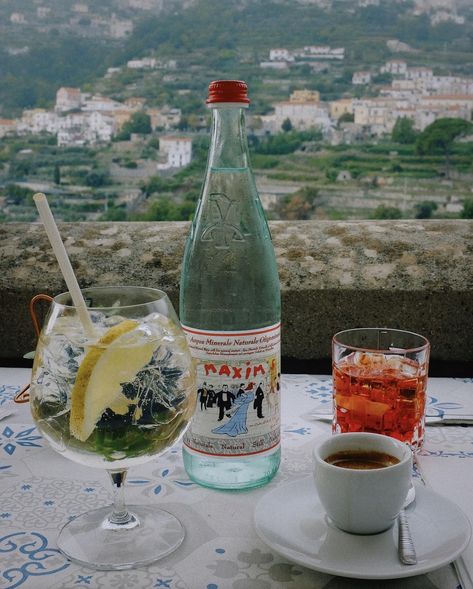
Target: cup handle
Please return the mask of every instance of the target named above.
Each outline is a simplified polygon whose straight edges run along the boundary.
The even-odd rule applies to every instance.
[[[34,296],[31,300],[29,304],[29,310],[32,321],[35,334],[37,339],[39,338],[41,329],[40,324],[37,317],[36,308],[37,303],[41,301],[51,303],[53,299],[51,296],[44,294],[39,294]],[[30,401],[29,390],[30,384],[28,384],[20,390],[15,396],[13,400],[16,404],[26,403]]]

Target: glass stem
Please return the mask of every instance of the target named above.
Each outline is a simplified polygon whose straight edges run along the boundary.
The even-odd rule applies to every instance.
[[[125,502],[124,487],[127,474],[127,469],[119,471],[108,471],[113,487],[113,510],[108,519],[109,523],[116,526],[125,526],[131,522],[134,518],[134,516],[128,512]]]

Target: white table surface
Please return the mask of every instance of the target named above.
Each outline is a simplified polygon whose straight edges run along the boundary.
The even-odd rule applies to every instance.
[[[179,516],[186,529],[186,537],[182,546],[170,556],[148,567],[123,572],[106,572],[83,568],[67,561],[57,550],[55,542],[58,530],[70,517],[91,508],[110,503],[111,495],[106,473],[73,463],[50,449],[33,424],[27,404],[13,406],[14,414],[0,422],[0,587],[7,589],[111,588],[226,589],[371,589],[388,587],[392,589],[459,589],[460,585],[453,566],[449,565],[423,576],[387,581],[368,581],[329,576],[292,563],[275,553],[258,538],[253,525],[253,508],[263,495],[276,486],[312,474],[310,452],[317,440],[330,435],[330,425],[311,419],[310,412],[329,409],[331,401],[331,380],[329,376],[299,375],[282,375],[282,442],[283,456],[280,470],[274,480],[265,487],[246,492],[219,492],[203,488],[189,480],[183,467],[179,443],[158,459],[130,470],[126,492],[128,503],[158,504]],[[419,460],[427,482],[433,489],[454,499],[473,521],[473,427],[428,427],[425,446]],[[454,412],[470,399],[473,407],[473,379],[438,379],[429,380],[430,410],[435,413],[453,407]],[[0,409],[10,406],[10,399],[29,379],[29,370],[0,368]],[[473,571],[473,546],[469,544],[461,564]],[[462,589],[472,589],[466,581]]]

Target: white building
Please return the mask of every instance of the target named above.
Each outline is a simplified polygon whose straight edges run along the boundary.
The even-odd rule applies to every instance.
[[[7,47],[5,48],[6,52],[10,55],[23,55],[29,53],[30,49],[29,46],[24,46],[22,47]]]
[[[160,147],[159,151],[161,156],[164,157],[165,161],[157,164],[157,170],[163,170],[184,167],[191,163],[192,157],[192,139],[187,137],[169,136],[161,136],[159,142]]]
[[[416,81],[410,80],[400,79],[396,79],[392,81],[391,86],[385,87],[380,90],[380,95],[383,96],[400,99],[400,98],[404,98],[413,100],[418,95],[420,90],[419,85]]]
[[[314,128],[320,128],[324,133],[330,128],[331,124],[328,105],[312,101],[287,101],[274,104],[275,111],[273,115],[263,116],[261,118],[264,128],[274,133],[280,132],[284,121],[289,119],[294,129],[301,130],[306,130]]]
[[[72,128],[59,129],[57,136],[57,145],[62,147],[67,146],[84,146],[87,142],[84,131],[81,126],[76,126],[78,127]]]
[[[79,146],[88,144],[93,145],[99,142],[109,142],[113,136],[114,130],[114,121],[113,117],[104,113],[96,112],[82,112],[80,113],[71,113],[59,118],[58,124],[57,139],[59,146]]]
[[[17,129],[19,134],[38,134],[42,132],[46,132],[54,134],[58,131],[58,122],[59,118],[57,113],[48,111],[44,109],[30,109],[23,111],[21,119],[18,122]]]
[[[80,88],[62,87],[57,91],[56,95],[55,112],[65,112],[70,110],[79,109],[82,103],[82,96]]]
[[[115,122],[114,117],[108,114],[100,112],[91,112],[86,119],[86,124],[89,128],[92,136],[89,140],[90,143],[103,142],[110,142],[114,134],[115,128]]]
[[[431,10],[446,10],[444,9],[456,10],[456,0],[414,0],[415,9],[415,13],[420,14],[433,11]]]
[[[460,106],[461,107],[466,107],[473,111],[473,95],[433,95],[431,96],[424,96],[419,98],[419,104],[424,108],[438,108],[439,106],[454,107]]]
[[[104,77],[108,79],[109,78],[113,77],[113,76],[121,71],[121,68],[119,67],[110,67],[106,69],[108,70],[107,71]]]
[[[406,78],[412,80],[421,80],[430,81],[433,76],[433,70],[429,68],[423,67],[408,67],[406,73]]]
[[[17,129],[17,121],[12,119],[4,119],[0,118],[0,138],[2,138],[12,134],[16,133]]]
[[[388,73],[394,75],[406,75],[407,69],[407,62],[400,60],[390,60],[383,65],[380,69],[380,73]]]
[[[459,16],[451,12],[443,11],[439,11],[434,13],[431,17],[431,24],[435,26],[440,23],[450,21],[456,24],[461,24],[461,25],[465,23],[465,19],[463,16]]]
[[[401,100],[395,100],[388,98],[377,97],[375,98],[369,98],[353,101],[354,124],[367,128],[372,135],[380,135],[392,132],[392,130],[401,110],[405,111],[409,106],[408,102]]]
[[[468,95],[473,94],[473,78],[463,78],[455,76],[434,76],[429,80],[428,89],[436,94],[453,95]]]
[[[385,97],[369,98],[354,101],[354,122],[375,135],[380,135],[392,132],[393,127],[397,119],[403,117],[411,119],[416,129],[421,131],[434,121],[443,118],[461,118],[467,120],[471,120],[473,109],[473,96],[417,96],[413,99],[405,99],[397,97]]]
[[[129,60],[127,63],[127,67],[130,69],[154,69],[158,66],[158,62],[156,58],[146,57],[147,58]]]
[[[50,7],[44,6],[38,6],[36,10],[37,17],[41,19],[46,18],[50,15],[51,9]]]
[[[302,50],[298,50],[295,54],[302,59],[306,58],[313,59],[336,59],[340,60],[344,59],[345,52],[345,48],[331,48],[330,46],[322,45],[317,45],[315,46],[305,46]]]
[[[262,61],[264,62],[260,62],[260,67],[264,69],[284,70],[288,70],[289,66],[288,62],[284,61]]]
[[[353,98],[345,98],[334,101],[329,102],[329,108],[330,116],[334,121],[338,121],[340,117],[346,114],[353,114]]]
[[[369,85],[371,82],[371,72],[367,71],[357,71],[359,72],[354,72],[352,78],[352,84],[355,85]]]
[[[471,107],[459,104],[443,104],[441,103],[428,106],[419,106],[415,109],[414,122],[414,127],[421,131],[436,120],[444,118],[459,118],[467,120],[471,120]]]
[[[284,48],[275,48],[270,50],[269,59],[271,61],[280,61],[287,62],[294,61],[294,57],[288,49]]]
[[[391,39],[386,42],[387,47],[391,51],[395,53],[402,52],[406,53],[407,52],[415,52],[415,51],[411,46],[406,43],[402,42],[397,39]]]
[[[125,106],[121,103],[112,99],[98,95],[94,95],[88,97],[83,100],[82,110],[86,112],[101,111],[105,111],[107,112],[117,110],[122,110]]]
[[[10,15],[10,22],[16,24],[24,24],[26,23],[26,19],[24,13],[15,12]]]

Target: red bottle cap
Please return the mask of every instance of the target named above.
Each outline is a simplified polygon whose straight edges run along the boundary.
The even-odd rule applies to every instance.
[[[246,82],[234,80],[218,80],[210,83],[209,87],[208,96],[206,103],[208,104],[219,103],[238,103],[249,104],[250,102],[248,95],[248,88]]]

